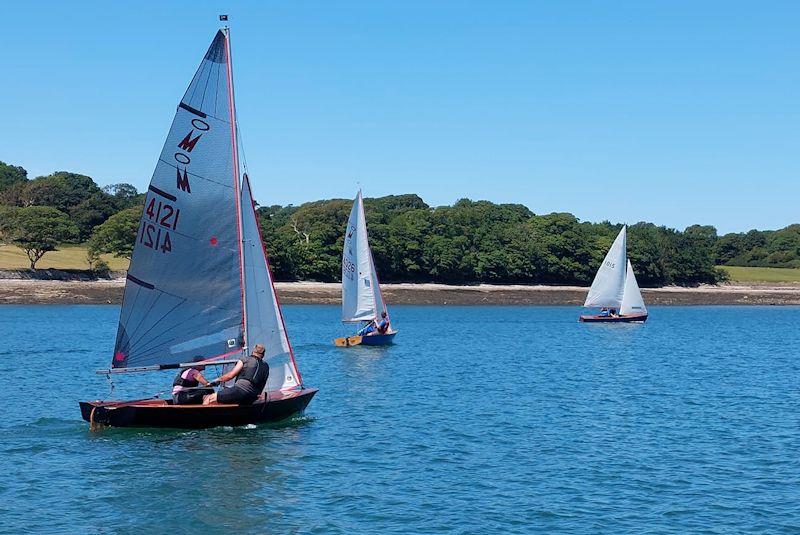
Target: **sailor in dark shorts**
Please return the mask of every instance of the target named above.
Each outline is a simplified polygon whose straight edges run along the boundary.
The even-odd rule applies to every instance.
[[[235,378],[235,384],[231,387],[223,387],[218,392],[204,397],[203,402],[204,406],[212,403],[249,405],[256,401],[264,389],[269,375],[269,365],[263,360],[265,353],[265,347],[261,344],[256,344],[251,356],[242,357],[230,371],[217,378],[212,384],[220,384]]]

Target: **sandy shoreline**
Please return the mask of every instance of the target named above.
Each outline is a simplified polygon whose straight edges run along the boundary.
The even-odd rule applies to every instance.
[[[573,286],[480,285],[458,286],[438,284],[386,284],[382,286],[387,300],[393,304],[462,305],[582,305],[588,288]],[[670,287],[642,290],[646,304],[654,305],[800,305],[800,285],[786,284],[754,284],[745,285],[731,284],[716,286],[701,286],[696,288]],[[121,302],[124,279],[89,281],[68,281],[0,279],[0,304],[117,304]],[[284,304],[338,304],[340,300],[340,285],[336,283],[292,282],[275,284],[279,297]]]

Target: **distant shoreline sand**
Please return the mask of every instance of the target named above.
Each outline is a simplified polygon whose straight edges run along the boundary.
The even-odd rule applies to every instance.
[[[571,305],[580,306],[583,302],[588,288],[572,286],[514,285],[463,285],[423,284],[382,284],[386,300],[393,304],[439,305]],[[717,286],[703,285],[695,288],[669,287],[641,290],[647,305],[800,305],[800,284],[753,284],[726,284]],[[116,278],[111,280],[75,281],[0,279],[0,304],[117,304],[121,302],[124,278]],[[340,304],[340,290],[339,283],[295,282],[275,283],[282,304]]]

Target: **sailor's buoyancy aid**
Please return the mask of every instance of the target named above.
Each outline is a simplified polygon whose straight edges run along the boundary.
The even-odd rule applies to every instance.
[[[178,374],[173,382],[173,386],[179,386],[185,388],[192,388],[197,387],[200,383],[195,379],[191,379],[193,380],[183,378],[183,374],[189,370],[181,370]]]
[[[248,356],[240,359],[243,363],[243,367],[237,377],[236,386],[241,386],[254,392],[260,394],[263,390],[267,382],[269,374],[269,366],[263,359],[259,359],[252,356]]]

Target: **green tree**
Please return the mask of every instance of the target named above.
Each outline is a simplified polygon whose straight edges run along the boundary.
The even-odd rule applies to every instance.
[[[15,184],[27,182],[27,172],[23,167],[10,165],[0,161],[0,192]]]
[[[96,227],[89,243],[89,250],[91,254],[110,253],[118,257],[130,258],[133,250],[143,207],[135,206],[114,214],[103,223]]]
[[[71,221],[68,215],[52,207],[38,206],[30,206],[15,210],[8,227],[9,241],[24,250],[30,261],[30,269],[36,269],[36,263],[43,257],[46,252],[55,250],[59,244],[74,239],[77,235],[78,229]]]

